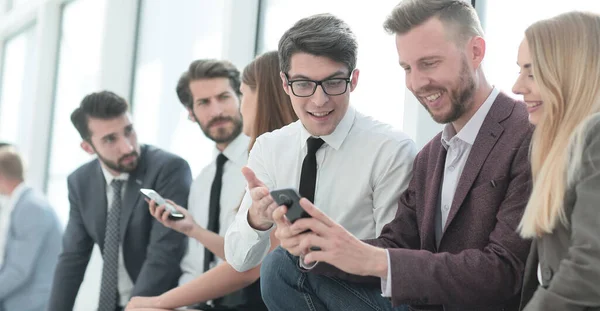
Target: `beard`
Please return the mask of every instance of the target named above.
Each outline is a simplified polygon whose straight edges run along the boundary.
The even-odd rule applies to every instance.
[[[432,93],[436,91],[448,93],[451,104],[450,112],[443,115],[436,115],[432,112],[424,101],[419,96],[418,98],[421,103],[430,114],[434,121],[441,124],[445,124],[453,122],[457,120],[467,112],[474,105],[473,98],[475,91],[475,82],[473,77],[469,71],[467,60],[463,58],[457,86],[451,90],[445,88],[440,86],[428,86],[421,89],[416,93]]]
[[[122,173],[130,173],[134,171],[137,167],[139,156],[138,152],[134,151],[121,157],[118,161],[114,162],[107,159],[102,156],[96,150],[96,154],[100,161],[107,167],[112,170]],[[134,155],[135,159],[127,164],[123,163],[124,159]]]
[[[228,143],[234,140],[242,131],[243,125],[242,121],[241,116],[237,118],[224,116],[216,117],[209,121],[206,126],[203,126],[194,115],[196,121],[205,135],[207,137],[216,143]],[[234,125],[232,131],[227,128],[219,128],[216,134],[211,134],[210,129],[216,122],[230,122]]]

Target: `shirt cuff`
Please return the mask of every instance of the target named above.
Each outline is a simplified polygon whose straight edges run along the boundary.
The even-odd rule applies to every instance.
[[[263,240],[266,236],[268,238],[271,232],[275,226],[273,225],[268,229],[264,231],[258,230],[251,227],[248,221],[248,217],[249,209],[247,209],[243,218],[244,220],[241,225],[240,228],[242,235],[250,240],[257,241]]]
[[[390,257],[389,250],[386,249],[387,260],[388,266],[387,278],[381,278],[381,286],[382,296],[385,297],[391,297],[392,295],[392,283],[391,278],[392,280],[391,269],[391,262]]]

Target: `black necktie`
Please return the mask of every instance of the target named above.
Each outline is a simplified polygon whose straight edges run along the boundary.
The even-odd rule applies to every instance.
[[[119,232],[119,226],[122,200],[121,197],[121,192],[124,181],[115,179],[111,183],[113,194],[112,205],[107,215],[103,251],[103,265],[101,281],[101,287],[98,310],[101,311],[114,311],[118,303],[118,281],[119,247],[120,243]]]
[[[314,203],[314,198],[316,185],[317,169],[316,151],[324,144],[324,141],[320,138],[311,137],[307,139],[307,153],[303,161],[300,180],[299,193],[301,196],[307,198],[309,201]]]
[[[207,229],[218,234],[220,228],[219,224],[220,206],[220,202],[222,183],[223,168],[226,161],[227,161],[227,157],[220,153],[216,160],[216,171],[211,188],[210,198],[209,203],[209,217]],[[209,250],[205,247],[204,261],[204,265],[203,267],[205,272],[209,270],[210,264],[214,259],[214,254]]]

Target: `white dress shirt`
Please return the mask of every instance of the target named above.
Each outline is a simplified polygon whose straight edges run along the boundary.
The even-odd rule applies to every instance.
[[[22,182],[15,188],[10,196],[4,198],[4,200],[0,206],[0,269],[3,265],[3,261],[5,256],[6,241],[9,233],[11,222],[11,218],[12,212],[20,199],[23,193],[30,188]]]
[[[405,190],[411,177],[413,161],[416,154],[415,144],[408,136],[386,124],[382,123],[360,113],[350,106],[333,133],[321,137],[325,143],[316,153],[317,165],[317,174],[315,196],[315,205],[359,239],[375,238],[379,235],[383,226],[392,220],[397,209],[397,203],[401,193]],[[285,188],[298,189],[302,164],[307,151],[306,140],[311,136],[299,120],[285,127],[259,137],[250,153],[248,165],[262,182],[271,190]],[[251,228],[247,220],[248,209],[253,203],[247,190],[241,207],[227,233],[225,240],[225,254],[228,262],[238,271],[246,271],[260,264],[270,249],[270,230],[260,231]]]
[[[222,151],[228,160],[224,163],[222,181],[222,188],[220,201],[219,234],[224,236],[229,226],[233,221],[244,194],[246,185],[246,181],[240,170],[247,164],[250,139],[245,134],[240,134]],[[191,186],[188,202],[188,209],[197,223],[207,229],[209,217],[209,205],[211,188],[216,171],[216,158],[219,153],[215,146],[213,160],[208,166],[204,167]],[[204,253],[204,246],[193,238],[188,238],[188,247],[186,253],[181,262],[182,275],[179,281],[179,286],[194,279],[203,273]],[[211,268],[220,263],[221,259],[215,256],[215,260],[211,264]]]
[[[440,205],[442,220],[442,228],[445,228],[446,223],[448,216],[459,180],[473,145],[481,127],[499,92],[495,86],[488,97],[458,134],[451,123],[446,124],[442,132],[441,141],[442,146],[447,150],[444,173],[441,192]],[[389,251],[387,251],[388,263],[388,268],[387,279],[382,277],[382,292],[384,297],[391,297],[392,289],[391,271]],[[441,237],[435,237],[440,239]]]
[[[130,299],[132,290],[134,285],[127,271],[124,263],[122,242],[120,242],[119,250],[118,279],[119,302],[121,307],[126,306]],[[124,199],[126,188],[126,184],[130,174],[123,173],[118,176],[114,176],[102,166],[101,166],[103,174],[107,183],[106,188],[107,204],[107,215],[112,207],[112,205],[114,194],[111,184],[114,179],[124,181],[121,192],[121,200],[124,201]]]

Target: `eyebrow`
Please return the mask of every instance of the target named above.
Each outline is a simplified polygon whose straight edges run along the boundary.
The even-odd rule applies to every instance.
[[[232,92],[228,91],[224,91],[224,92],[218,94],[214,96],[204,98],[200,98],[195,101],[197,103],[201,101],[207,100],[212,97],[220,97],[226,94],[230,94]]]
[[[328,76],[324,79],[322,81],[326,80],[342,75],[346,76],[349,75],[347,72],[339,70],[339,71],[336,72]],[[289,80],[296,80],[300,79],[311,80],[312,82],[312,79],[306,76],[299,74],[298,74],[290,77]]]
[[[101,140],[105,140],[113,136],[117,135],[117,133],[113,132],[114,133],[110,133],[102,137],[101,136]],[[132,125],[131,123],[127,125],[122,129],[127,130],[133,130],[133,124]]]
[[[417,60],[417,63],[419,63],[427,61],[438,60],[443,58],[440,56],[425,56],[427,57],[423,57]],[[400,66],[404,67],[411,66],[406,63],[401,61],[399,63]]]
[[[530,64],[532,63],[527,63],[523,65],[523,68],[526,69],[530,69],[532,65]],[[517,65],[520,66],[520,65],[517,61]]]

